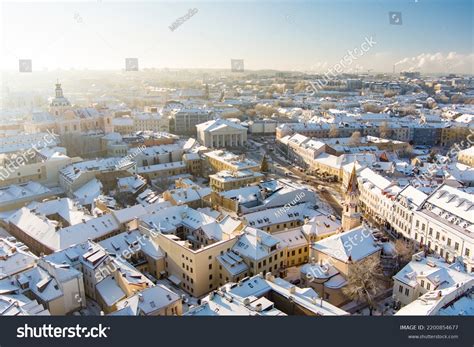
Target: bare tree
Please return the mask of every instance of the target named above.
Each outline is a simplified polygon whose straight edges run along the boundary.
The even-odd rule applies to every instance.
[[[390,90],[385,90],[384,93],[384,97],[393,97],[397,95],[398,93],[394,91]]]
[[[413,255],[416,251],[415,245],[413,241],[409,240],[410,241],[406,241],[401,239],[397,239],[395,243],[395,250],[397,254],[399,266],[400,268],[405,266],[405,265],[411,261]]]
[[[435,163],[436,161],[437,155],[437,151],[435,149],[431,149],[426,160],[427,160],[428,163]]]
[[[413,150],[413,146],[411,145],[407,145],[400,153],[400,157],[405,158],[412,159],[414,157]]]
[[[408,106],[404,107],[401,107],[398,111],[399,114],[404,116],[409,115],[417,115],[418,113],[418,112],[414,106]]]
[[[327,110],[336,108],[336,104],[331,102],[326,102],[322,103],[320,107],[322,108],[320,109]]]
[[[349,144],[353,146],[356,146],[361,144],[361,133],[358,131],[354,131],[356,132],[353,132],[349,140]]]
[[[364,112],[379,113],[383,110],[383,108],[377,105],[373,104],[365,103],[362,107]]]
[[[307,85],[306,83],[302,81],[303,82],[297,82],[294,87],[294,91],[297,92],[302,92],[306,90]]]
[[[366,259],[358,263],[352,265],[347,280],[347,285],[342,290],[345,295],[350,299],[359,302],[367,303],[370,315],[372,315],[376,304],[375,298],[381,293],[384,288],[384,286],[381,275],[382,271],[379,258],[366,258]]]
[[[256,114],[257,113],[255,109],[251,108],[251,109],[246,110],[246,114],[250,117],[254,117]]]
[[[379,130],[380,137],[383,138],[387,139],[391,137],[392,131],[389,126],[387,122],[385,121],[381,123]]]
[[[329,131],[329,137],[334,138],[335,138],[339,137],[339,133],[340,133],[338,128],[336,124],[332,124]]]
[[[263,172],[268,172],[269,168],[268,161],[266,157],[266,155],[264,155],[261,162],[260,171]]]

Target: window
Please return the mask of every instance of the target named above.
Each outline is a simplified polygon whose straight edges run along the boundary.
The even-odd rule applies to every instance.
[[[213,274],[209,275],[209,280],[212,280],[213,276],[211,275]]]
[[[459,248],[459,244],[460,243],[456,242],[455,243],[454,249],[457,251]]]
[[[209,270],[213,269],[212,268],[212,264],[213,263],[209,264],[208,268],[209,266]]]
[[[470,251],[467,247],[465,250],[465,256],[469,257],[470,255]]]
[[[424,280],[421,280],[421,286],[424,287]]]
[[[399,292],[402,293],[403,291],[403,287],[401,284],[399,287]]]
[[[426,289],[429,290],[430,290],[431,284],[429,283],[427,283]]]
[[[440,233],[438,231],[436,234],[436,238],[438,241],[440,237]]]
[[[405,296],[409,296],[409,289],[407,288],[405,288]]]
[[[451,246],[451,240],[449,237],[447,240],[447,245],[450,246]]]

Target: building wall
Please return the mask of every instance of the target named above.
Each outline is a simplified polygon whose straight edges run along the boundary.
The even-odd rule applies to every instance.
[[[232,238],[228,240],[220,241],[196,251],[189,249],[166,237],[162,234],[157,234],[153,239],[165,253],[165,268],[168,276],[173,275],[177,277],[181,282],[181,288],[197,298],[218,287],[219,283],[219,264],[216,257],[231,249],[238,238]]]
[[[466,165],[473,167],[474,167],[474,153],[472,150],[471,153],[461,152],[459,152],[458,159],[459,162]]]
[[[250,185],[259,182],[262,178],[262,176],[245,177],[238,179],[236,178],[231,180],[219,179],[218,177],[212,176],[209,176],[210,180],[209,187],[214,191],[219,192],[231,190],[236,189]]]
[[[331,264],[339,271],[341,275],[347,278],[350,272],[352,267],[356,262],[344,262],[338,259],[332,257],[315,249],[311,249],[310,256],[315,258],[315,263],[327,264],[327,263]],[[381,251],[378,251],[373,254],[368,256],[358,262],[363,260],[372,258],[379,259]]]
[[[34,181],[46,184],[57,184],[59,181],[59,170],[74,162],[73,158],[66,157],[68,158],[53,160],[48,160],[44,162],[28,164],[27,165],[13,166],[7,170],[6,168],[0,169],[0,187],[7,186],[13,184],[18,184],[25,183],[29,181]]]
[[[393,294],[394,300],[397,301],[401,302],[402,305],[406,305],[410,303],[418,298],[420,294],[418,289],[416,288],[419,286],[413,287],[412,287],[399,281],[396,279],[394,279]]]
[[[286,266],[286,267],[299,266],[308,262],[309,251],[309,247],[307,243],[306,245],[293,247],[288,247],[286,253],[287,253]]]
[[[310,281],[305,275],[301,275],[301,287],[309,287],[314,289],[318,294],[322,298],[332,304],[339,307],[343,305],[350,300],[344,295],[342,288],[327,288],[324,284],[328,279],[316,279],[312,278]]]

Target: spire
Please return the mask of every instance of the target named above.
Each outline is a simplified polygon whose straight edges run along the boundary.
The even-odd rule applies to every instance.
[[[350,194],[359,193],[357,178],[356,171],[355,162],[352,170],[351,175],[349,179],[348,186],[346,192],[346,194]]]

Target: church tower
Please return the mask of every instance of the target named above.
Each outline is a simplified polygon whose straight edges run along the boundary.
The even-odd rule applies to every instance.
[[[70,109],[71,105],[68,99],[64,97],[63,92],[61,85],[58,80],[56,84],[55,94],[55,98],[50,98],[50,102],[49,109],[50,113],[54,115],[55,116],[62,116],[65,111],[69,109]]]
[[[359,201],[360,191],[359,191],[355,165],[354,165],[349,181],[347,189],[345,195],[345,200],[343,204],[342,225],[343,230],[347,231],[357,227],[361,224],[361,217],[359,205]]]

